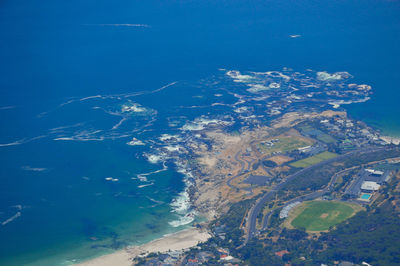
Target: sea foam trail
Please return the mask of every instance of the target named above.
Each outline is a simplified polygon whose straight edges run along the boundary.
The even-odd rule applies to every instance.
[[[102,98],[102,96],[100,95],[93,95],[95,96],[90,96],[79,99],[79,101],[83,101],[96,98]]]
[[[26,171],[29,171],[40,172],[48,170],[48,168],[30,167],[32,166],[22,166],[21,168]]]
[[[84,125],[86,123],[82,122],[77,123],[72,125],[61,126],[49,129],[49,132],[54,133],[58,133],[62,132],[66,129],[72,129],[70,128],[80,127]]]
[[[112,127],[112,130],[115,130],[119,128],[123,123],[124,122],[128,119],[125,117],[121,119],[117,124]]]
[[[3,226],[4,226],[9,223],[16,219],[17,218],[21,216],[21,212],[17,212],[16,214],[6,220],[1,223],[2,225]]]
[[[16,106],[2,106],[1,108],[0,106],[0,110],[7,110],[16,108]]]
[[[147,184],[136,186],[139,188],[141,188],[149,186],[154,185],[154,183],[149,183],[151,184]]]
[[[0,147],[14,146],[23,144],[39,139],[46,137],[48,135],[43,135],[39,136],[31,138],[25,138],[9,143],[0,144]]]
[[[21,139],[23,140],[20,140],[9,143],[0,144],[0,147],[4,147],[11,146],[19,145],[24,143],[25,139]]]
[[[165,164],[164,162],[163,167],[163,168],[158,170],[147,173],[143,173],[139,174],[136,175],[137,179],[138,179],[143,182],[148,182],[147,177],[151,175],[159,173],[167,170],[168,168]]]
[[[152,198],[148,196],[146,196],[146,198],[155,203],[159,204],[163,204],[166,202],[162,201],[159,201]]]
[[[151,26],[147,24],[130,24],[124,23],[126,24],[81,24],[84,26],[103,26],[120,27],[129,27],[146,28],[150,28]]]
[[[147,90],[131,93],[116,94],[102,95],[98,95],[86,96],[81,98],[77,97],[72,97],[58,105],[56,108],[48,111],[43,112],[37,115],[38,118],[41,118],[46,115],[56,110],[65,106],[76,102],[80,102],[97,99],[107,100],[108,99],[114,99],[127,98],[144,95],[156,93],[161,91],[178,83],[179,82],[175,81],[154,90]],[[146,25],[144,24],[109,24],[112,25]],[[100,24],[93,24],[96,25],[102,25]]]

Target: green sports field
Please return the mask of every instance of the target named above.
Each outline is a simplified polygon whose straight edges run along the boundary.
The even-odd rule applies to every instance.
[[[326,231],[331,227],[347,219],[353,215],[357,211],[361,209],[361,207],[355,205],[351,205],[346,203],[329,201],[310,201],[312,202],[307,202],[299,207],[298,208],[297,212],[294,213],[294,218],[291,222],[291,226],[298,228],[304,228],[308,231]]]
[[[299,168],[305,168],[318,163],[325,160],[336,157],[337,155],[337,154],[329,152],[326,151],[321,153],[304,159],[292,163],[289,165]]]

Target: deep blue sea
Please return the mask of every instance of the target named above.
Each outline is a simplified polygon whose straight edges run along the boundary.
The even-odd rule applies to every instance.
[[[187,212],[184,191],[187,173],[169,161],[162,162],[152,153],[163,133],[173,135],[186,123],[199,116],[212,114],[213,108],[187,108],[211,103],[217,97],[208,85],[224,69],[247,71],[273,71],[288,67],[300,72],[310,69],[329,72],[346,71],[353,75],[355,83],[372,85],[373,93],[369,101],[345,106],[352,117],[363,120],[387,134],[400,136],[400,1],[293,1],[176,1],[32,0],[1,0],[0,6],[0,265],[65,265],[109,252],[130,244],[140,244],[190,225],[192,220],[185,220]],[[144,145],[126,145],[133,137],[145,141]],[[233,100],[225,95],[223,101],[227,103]]]

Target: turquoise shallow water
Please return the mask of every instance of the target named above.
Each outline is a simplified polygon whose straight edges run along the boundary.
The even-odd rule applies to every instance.
[[[142,243],[188,226],[173,227],[169,223],[183,218],[170,203],[180,197],[185,186],[184,177],[172,163],[150,163],[144,154],[149,153],[158,144],[149,142],[147,146],[130,146],[125,144],[133,137],[149,140],[154,139],[165,133],[173,134],[186,122],[196,117],[223,111],[223,107],[205,108],[181,108],[206,105],[217,99],[209,88],[214,76],[220,75],[220,68],[254,71],[280,70],[288,66],[302,73],[307,69],[351,72],[354,83],[371,85],[374,92],[368,102],[345,106],[352,117],[363,120],[388,134],[400,135],[400,91],[397,86],[400,82],[400,5],[398,1],[237,1],[233,2],[197,1],[184,2],[172,1],[81,1],[16,1],[0,2],[0,72],[0,145],[0,157],[0,265],[23,265],[29,263],[40,265],[55,265],[112,251],[128,244]],[[123,106],[145,108],[143,113],[131,110],[123,113]],[[149,93],[173,82],[180,84],[154,93]],[[223,94],[223,102],[232,103],[233,95]],[[162,170],[146,176],[147,181],[140,180],[137,175]],[[290,38],[297,33],[299,38]]]

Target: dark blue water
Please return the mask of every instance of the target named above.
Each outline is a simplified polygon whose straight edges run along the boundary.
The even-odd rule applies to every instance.
[[[0,147],[0,223],[20,212],[21,216],[0,227],[0,265],[22,264],[45,258],[53,258],[48,264],[67,260],[80,259],[131,243],[147,241],[173,229],[165,225],[174,218],[169,203],[183,190],[182,176],[171,166],[165,171],[152,175],[154,185],[139,189],[140,181],[130,179],[135,175],[162,169],[161,164],[150,164],[140,154],[149,147],[132,147],[125,145],[127,139],[119,136],[143,134],[147,138],[155,137],[164,132],[167,116],[179,115],[179,111],[170,110],[170,106],[190,105],[195,101],[191,96],[207,93],[190,86],[170,91],[166,90],[158,98],[149,94],[131,99],[158,113],[132,118],[114,133],[110,128],[118,123],[122,116],[106,116],[97,106],[113,113],[126,103],[125,99],[85,103],[76,102],[59,108],[60,104],[92,95],[112,95],[154,90],[175,81],[188,84],[216,74],[219,68],[260,71],[279,70],[285,66],[300,71],[307,69],[351,72],[356,83],[372,85],[374,92],[370,101],[347,107],[353,117],[364,120],[389,134],[400,134],[399,104],[400,64],[400,2],[396,1],[124,1],[37,1],[0,1],[0,144],[17,142],[24,144]],[[99,128],[105,131],[95,134],[94,138],[105,137],[104,141],[53,141],[58,137],[72,137],[83,131],[92,132]],[[81,121],[86,124],[56,133],[48,130],[62,126],[73,126]],[[143,127],[155,117],[153,131],[143,133]],[[201,115],[201,110],[186,113],[188,118]],[[105,177],[119,178],[119,182],[106,182]],[[147,196],[163,204],[150,208],[154,203]],[[143,24],[147,26],[121,25],[114,24]],[[302,35],[298,38],[289,38],[294,34]],[[103,244],[104,248],[92,248]]]

